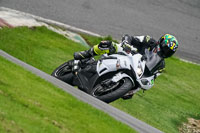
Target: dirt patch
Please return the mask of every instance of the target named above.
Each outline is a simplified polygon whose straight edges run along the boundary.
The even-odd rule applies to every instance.
[[[197,120],[192,118],[188,118],[188,122],[187,123],[183,123],[182,127],[179,128],[180,133],[200,133],[200,120]]]

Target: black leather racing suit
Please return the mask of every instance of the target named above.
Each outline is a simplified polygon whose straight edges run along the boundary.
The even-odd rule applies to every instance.
[[[162,72],[162,71],[165,67],[165,63],[164,59],[162,55],[162,51],[160,50],[160,46],[157,42],[156,40],[149,36],[148,35],[144,36],[134,36],[124,35],[122,39],[122,43],[127,44],[129,44],[138,49],[137,53],[138,52],[143,55],[146,56],[147,66],[150,70],[153,73],[157,71]]]

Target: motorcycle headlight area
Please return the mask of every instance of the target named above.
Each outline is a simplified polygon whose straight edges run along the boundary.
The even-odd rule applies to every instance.
[[[141,74],[142,76],[143,71],[141,63],[139,62],[136,72],[140,78]]]
[[[138,81],[141,87],[142,88],[146,90],[150,89],[154,84],[154,76],[150,76],[152,77],[148,77],[140,79]]]

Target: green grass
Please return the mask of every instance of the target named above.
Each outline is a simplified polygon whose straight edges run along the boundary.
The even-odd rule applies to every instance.
[[[88,133],[111,132],[109,133],[118,132],[118,133],[125,132],[134,132],[131,128],[115,120],[111,117],[104,113],[78,100],[72,96],[66,93],[60,89],[55,87],[51,84],[29,72],[18,66],[6,60],[0,56],[0,76],[1,74],[0,83],[0,132],[2,133],[6,132],[19,133],[45,133],[43,132],[51,133]]]
[[[111,104],[114,106],[129,113],[134,116],[156,127],[165,132],[172,133],[178,132],[178,127],[181,126],[182,122],[187,120],[185,119],[189,117],[196,118],[200,119],[200,103],[199,105],[200,97],[200,88],[199,84],[200,78],[200,66],[187,63],[175,58],[171,58],[166,60],[166,72],[159,77],[157,79],[155,83],[155,87],[148,91],[143,94],[142,93],[136,94],[132,100],[127,101],[119,100]]]
[[[18,58],[48,73],[51,73],[53,69],[54,69],[60,64],[68,60],[73,58],[73,54],[75,50],[76,51],[87,49],[85,47],[68,39],[67,39],[63,36],[49,30],[48,30],[44,27],[37,28],[33,28],[29,29],[25,27],[18,27],[20,28],[11,29],[5,28],[1,30],[0,31],[0,48],[5,51]]]
[[[200,100],[200,88],[199,84],[200,78],[200,66],[184,62],[174,57],[166,60],[166,71],[160,76],[156,79],[155,86],[151,89],[143,94],[142,91],[136,94],[133,99],[125,101],[123,100],[118,100],[112,103],[112,105],[118,108],[159,129],[165,132],[169,133],[173,133],[178,132],[178,127],[187,119],[185,118],[191,117],[199,119],[200,115],[199,111],[200,109],[200,104],[198,104]],[[59,35],[50,31],[43,27],[31,30],[23,27],[24,28],[8,29],[4,29],[0,30],[0,48],[12,55],[50,74],[56,67],[67,60],[72,58],[73,52],[85,49],[85,48],[78,44],[66,39]],[[84,36],[90,44],[97,44],[102,38],[87,36],[89,35]]]
[[[179,132],[177,127],[181,126],[182,122],[187,120],[185,118],[191,117],[199,119],[200,115],[199,111],[200,107],[198,104],[200,100],[199,96],[200,94],[200,86],[198,81],[200,81],[200,65],[195,65],[181,61],[175,57],[166,60],[166,72],[157,79],[156,83],[154,88],[144,93],[140,92],[134,96],[134,99],[126,101],[120,100],[115,101],[112,105],[148,123],[166,132]],[[98,38],[85,35],[84,38],[89,41],[98,43]],[[113,40],[112,39],[107,40]]]
[[[90,46],[93,46],[99,44],[100,41],[104,40],[108,40],[116,42],[118,41],[114,40],[113,39],[110,35],[106,37],[99,37],[91,36],[86,34],[80,33],[80,34],[86,41]]]

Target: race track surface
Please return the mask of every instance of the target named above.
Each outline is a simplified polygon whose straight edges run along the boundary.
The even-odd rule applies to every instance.
[[[30,13],[35,15],[54,20],[77,27],[82,29],[91,31],[105,36],[110,35],[119,40],[123,34],[127,33],[133,35],[145,35],[147,34],[157,39],[164,33],[170,33],[175,35],[179,41],[180,47],[178,50],[177,55],[185,59],[199,63],[200,63],[200,1],[198,0],[131,0],[73,0],[0,0],[0,6],[5,7],[11,8],[17,10]]]

